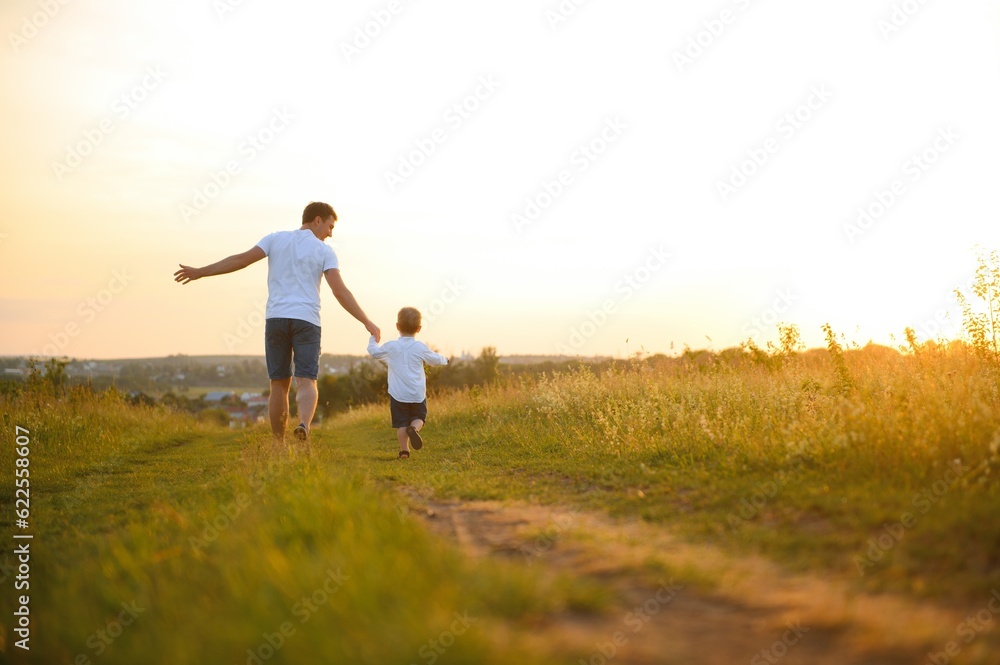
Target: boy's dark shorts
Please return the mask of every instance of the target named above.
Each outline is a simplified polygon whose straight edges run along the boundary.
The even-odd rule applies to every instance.
[[[281,380],[290,378],[293,374],[293,351],[294,353],[294,376],[311,379],[318,379],[321,336],[321,328],[309,322],[297,319],[285,318],[272,318],[265,321],[265,353],[268,375],[271,380]]]
[[[426,422],[427,412],[427,403],[426,399],[419,403],[413,403],[401,402],[397,400],[390,395],[390,408],[392,423],[392,427],[397,429],[410,426],[413,420],[420,420]]]

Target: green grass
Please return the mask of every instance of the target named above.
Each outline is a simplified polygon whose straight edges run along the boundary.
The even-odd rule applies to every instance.
[[[401,463],[386,406],[365,407],[330,419],[317,429],[309,456],[273,450],[262,427],[234,432],[160,409],[130,406],[119,397],[76,390],[56,401],[36,384],[23,396],[0,396],[8,444],[0,447],[3,506],[1,539],[11,544],[15,425],[31,430],[33,663],[59,663],[201,662],[247,663],[250,652],[269,653],[268,640],[282,645],[266,663],[427,663],[435,641],[463,614],[479,619],[436,659],[436,663],[575,662],[580,655],[538,653],[535,632],[554,614],[601,612],[605,596],[585,580],[546,576],[535,567],[468,558],[407,515],[401,485],[441,498],[523,500],[594,510],[662,525],[692,540],[712,543],[734,556],[756,552],[793,569],[851,580],[859,591],[891,591],[976,608],[1000,585],[1000,481],[1000,395],[997,371],[963,350],[925,348],[906,356],[876,348],[846,354],[835,364],[828,355],[810,353],[786,359],[781,367],[715,361],[632,363],[598,377],[585,371],[431,397],[425,449]],[[859,565],[876,539],[908,512],[915,518],[870,565]],[[114,631],[124,603],[143,608],[135,621],[102,650],[100,631]],[[10,618],[16,596],[6,585],[0,612]],[[712,581],[693,569],[683,575],[704,590]],[[17,657],[9,629],[0,652]],[[952,468],[960,470],[953,483],[942,483]],[[587,538],[568,531],[559,538]]]
[[[597,377],[585,370],[552,378],[431,399],[426,448],[407,465],[384,465],[379,459],[394,455],[395,440],[383,408],[363,408],[332,422],[351,465],[386,481],[420,487],[432,494],[469,499],[520,499],[576,506],[664,524],[694,540],[712,542],[735,553],[760,553],[796,570],[835,574],[856,583],[858,590],[890,590],[961,604],[978,601],[1000,586],[1000,519],[996,510],[1000,496],[1000,399],[996,372],[959,348],[948,351],[926,348],[911,356],[876,348],[846,354],[846,362],[839,371],[825,354],[805,354],[777,371],[750,364],[640,363]],[[854,387],[844,395],[842,371],[850,372]],[[896,526],[908,512],[912,518],[901,532]],[[871,552],[871,538],[887,546]],[[886,536],[885,525],[900,538]]]
[[[453,547],[428,535],[413,519],[406,519],[395,494],[378,488],[363,472],[345,467],[343,459],[317,436],[311,457],[273,450],[265,431],[232,433],[158,410],[129,407],[116,397],[87,398],[81,391],[62,403],[25,400],[4,403],[6,432],[19,425],[31,431],[32,526],[31,597],[33,663],[173,663],[247,663],[254,651],[267,663],[412,663],[436,654],[438,663],[552,662],[542,654],[529,655],[517,635],[528,635],[536,618],[568,608],[599,610],[598,597],[562,578],[541,579],[526,569],[487,561],[470,563]],[[5,506],[10,506],[11,445],[2,454]],[[15,595],[5,586],[0,612],[11,617]],[[25,655],[13,647],[15,635],[4,635],[7,658]],[[138,617],[118,633],[119,623],[127,605]],[[8,514],[0,538],[12,543]],[[497,640],[494,630],[500,625],[508,638]],[[439,655],[433,639],[449,646]],[[282,645],[270,659],[271,642]],[[100,632],[116,638],[109,645]],[[467,617],[468,629],[455,617]]]

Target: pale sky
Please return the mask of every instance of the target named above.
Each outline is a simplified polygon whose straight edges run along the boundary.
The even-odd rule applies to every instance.
[[[252,0],[50,0],[7,0],[0,9],[2,103],[0,229],[0,355],[35,353],[87,358],[264,353],[260,304],[266,296],[266,263],[180,287],[171,278],[179,263],[201,266],[248,249],[271,231],[298,228],[302,209],[311,200],[329,201],[341,217],[332,239],[348,287],[390,339],[398,308],[416,305],[427,317],[421,337],[446,354],[495,346],[501,354],[625,354],[736,345],[752,335],[759,343],[775,337],[775,321],[798,324],[808,345],[820,346],[826,321],[853,340],[887,343],[909,325],[925,331],[974,268],[973,246],[1000,247],[998,180],[1000,173],[1000,5],[987,0],[807,2],[784,0],[526,2],[480,3],[439,0],[334,3]],[[364,354],[367,332],[342,310],[323,284],[323,352]],[[858,225],[859,207],[882,215]]]

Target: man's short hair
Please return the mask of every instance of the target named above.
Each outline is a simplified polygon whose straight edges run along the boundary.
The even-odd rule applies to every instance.
[[[323,202],[311,202],[304,209],[302,217],[302,224],[306,225],[312,222],[318,215],[324,220],[332,216],[335,222],[337,220],[337,216],[331,205]]]
[[[420,312],[416,309],[412,307],[404,307],[399,312],[397,318],[397,322],[400,332],[406,335],[412,335],[416,333],[420,327],[422,318]]]

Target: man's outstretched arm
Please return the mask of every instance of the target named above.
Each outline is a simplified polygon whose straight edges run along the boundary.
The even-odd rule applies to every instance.
[[[266,254],[259,246],[255,246],[246,252],[228,257],[211,265],[200,268],[196,268],[180,264],[181,269],[174,273],[175,281],[184,284],[205,277],[230,273],[244,268],[264,258]]]
[[[369,333],[375,337],[376,343],[380,341],[380,330],[367,316],[361,308],[352,294],[345,284],[340,273],[339,269],[329,269],[324,274],[333,294],[343,308],[350,314],[365,326]]]

